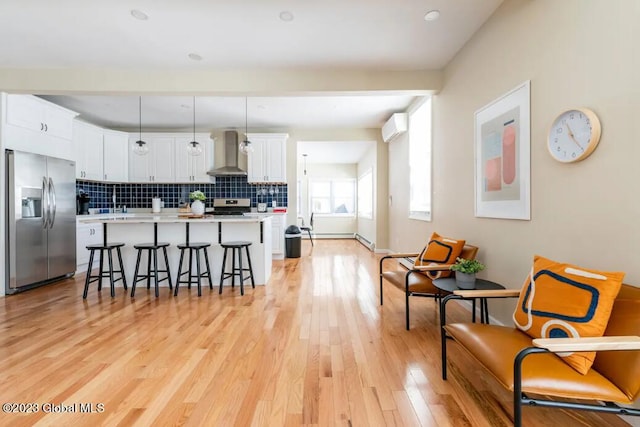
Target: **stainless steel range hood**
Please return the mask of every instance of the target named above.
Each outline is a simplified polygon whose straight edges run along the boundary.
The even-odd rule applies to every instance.
[[[238,145],[238,135],[237,131],[233,131],[225,131],[224,135],[225,153],[225,163],[223,167],[217,168],[207,172],[208,175],[215,176],[246,176],[247,172],[238,167],[238,154],[239,150]]]

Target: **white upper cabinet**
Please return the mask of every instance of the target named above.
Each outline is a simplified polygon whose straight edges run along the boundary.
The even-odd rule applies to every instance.
[[[112,182],[128,182],[128,133],[109,130],[76,120],[74,124],[74,142],[76,157],[76,179]]]
[[[195,156],[189,154],[188,149],[193,139],[193,135],[188,137],[184,136],[175,138],[175,165],[176,173],[175,182],[182,182],[211,183],[211,177],[205,173],[213,167],[213,146],[209,134],[196,134],[195,139],[200,145],[202,151],[199,155]]]
[[[103,129],[87,123],[76,120],[73,125],[73,137],[76,155],[76,178],[86,180],[94,180],[98,181],[103,179]]]
[[[175,182],[174,144],[174,138],[168,137],[160,137],[158,138],[152,138],[151,143],[154,148],[153,150],[155,154],[155,169],[152,174],[153,178],[153,182]]]
[[[213,143],[208,133],[196,133],[196,141],[202,145],[202,153],[197,156],[190,155],[187,150],[188,145],[193,139],[193,133],[143,133],[142,138],[149,146],[149,152],[142,156],[135,154],[133,150],[135,143],[140,137],[136,134],[130,134],[128,154],[129,158],[129,182],[147,182],[168,183],[172,182],[189,183],[212,183],[211,177],[205,173],[213,167]]]
[[[73,119],[77,114],[44,100],[31,95],[13,95],[9,94],[7,98],[8,107],[7,112],[7,123],[68,140],[72,140],[73,130],[72,125]]]
[[[289,134],[273,134],[253,133],[247,135],[254,151],[248,153],[248,182],[253,183],[286,183],[286,145]]]
[[[129,161],[129,182],[152,182],[151,162],[154,162],[154,170],[155,168],[155,160],[150,147],[146,155],[136,155],[133,150],[136,145],[136,141],[140,139],[138,135],[135,136],[129,136],[129,143],[128,151]],[[149,140],[142,138],[146,143],[150,144]]]
[[[129,182],[153,182],[160,183],[175,182],[174,141],[174,137],[160,137],[145,135],[143,134],[142,140],[148,144],[149,150],[145,155],[138,155],[133,152],[133,148],[139,139],[138,135],[129,137]]]
[[[128,152],[129,148],[128,143],[129,135],[125,132],[114,131],[105,129],[103,143],[103,159],[104,175],[103,180],[109,182],[128,182]]]
[[[4,99],[5,105],[5,147],[13,149],[61,158],[75,160],[75,153],[73,141],[73,122],[77,113],[58,106],[40,98],[30,95],[6,94]]]

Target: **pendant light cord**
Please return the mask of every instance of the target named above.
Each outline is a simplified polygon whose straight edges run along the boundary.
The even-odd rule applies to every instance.
[[[142,142],[141,133],[141,100],[141,96],[139,96],[139,138],[140,142]]]
[[[195,125],[196,127],[195,120],[195,95],[193,98],[193,138],[194,144],[193,142],[194,148],[196,144],[195,131]]]

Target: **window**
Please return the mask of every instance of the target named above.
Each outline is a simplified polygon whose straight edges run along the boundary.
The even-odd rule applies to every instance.
[[[354,215],[355,207],[355,180],[351,179],[345,179],[341,180],[318,180],[310,181],[309,186],[310,204],[311,209],[310,212],[326,215],[345,215],[350,216]]]
[[[371,167],[358,179],[357,197],[358,203],[358,217],[373,219],[373,175]]]
[[[431,219],[431,104],[431,97],[409,113],[409,169],[410,193],[409,218],[430,221]]]

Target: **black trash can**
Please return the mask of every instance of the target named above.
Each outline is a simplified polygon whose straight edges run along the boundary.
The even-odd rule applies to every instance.
[[[299,258],[301,255],[301,239],[302,235],[301,231],[299,227],[295,225],[290,225],[285,231],[285,253],[287,258]]]

